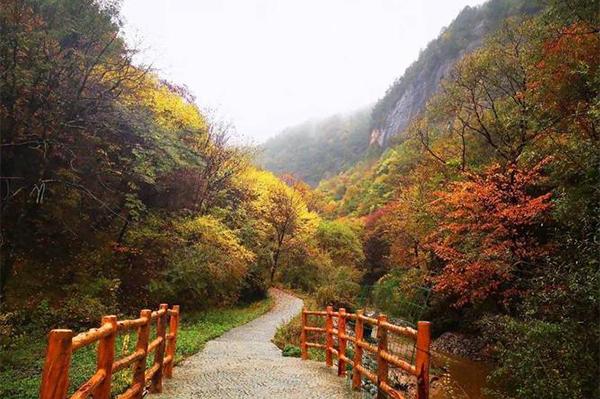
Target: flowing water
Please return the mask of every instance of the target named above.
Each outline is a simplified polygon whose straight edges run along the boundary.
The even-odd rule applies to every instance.
[[[432,368],[438,369],[433,372],[439,379],[437,385],[442,389],[434,389],[431,394],[431,399],[489,399],[489,396],[482,392],[485,388],[489,388],[487,381],[488,376],[492,370],[492,366],[485,362],[475,361],[440,351],[434,351],[432,354]],[[389,338],[390,351],[399,357],[414,360],[414,341],[401,336],[395,335]],[[376,328],[374,328],[371,335],[373,339],[376,337]]]
[[[483,362],[479,362],[440,352],[434,352],[432,362],[435,368],[443,368],[444,371],[440,377],[442,389],[438,390],[432,394],[431,399],[489,399],[481,390],[489,386],[486,383],[486,379],[491,370],[491,366]]]
[[[432,351],[432,374],[439,378],[435,388],[431,393],[431,399],[490,399],[481,391],[485,388],[489,387],[487,383],[487,378],[492,369],[491,365],[485,362],[475,361],[439,351]],[[392,353],[402,358],[408,359],[414,362],[414,341],[405,337],[399,336],[391,336],[388,341],[388,346]]]

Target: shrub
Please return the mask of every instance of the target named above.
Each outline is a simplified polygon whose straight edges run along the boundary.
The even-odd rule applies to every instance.
[[[345,307],[348,311],[353,311],[357,305],[357,298],[360,292],[360,286],[358,282],[360,278],[360,274],[353,268],[340,266],[340,267],[324,269],[322,275],[324,281],[315,294],[316,300],[319,307],[331,305],[335,308]]]
[[[70,297],[51,313],[55,320],[59,320],[61,324],[75,330],[84,329],[90,327],[96,327],[99,325],[101,316],[108,314],[115,314],[115,308],[104,304],[101,298],[87,295],[74,295]]]
[[[239,297],[249,264],[253,261],[255,255],[241,245],[234,233],[218,220],[210,216],[203,216],[192,219],[184,220],[176,224],[175,231],[180,247],[169,256],[167,269],[162,272],[159,278],[153,280],[150,289],[161,300],[177,301],[190,309],[212,305],[226,305],[235,303]]]
[[[256,262],[251,265],[242,283],[240,294],[240,300],[247,303],[266,298],[268,293],[268,281],[263,269]]]
[[[281,268],[279,275],[279,281],[290,288],[297,289],[310,293],[314,292],[320,283],[322,277],[322,267],[331,263],[330,259],[324,254],[315,248],[303,241],[295,240],[290,245],[283,257]]]
[[[327,252],[336,266],[344,266],[351,265],[359,267],[363,264],[365,257],[363,253],[362,244],[358,234],[348,224],[338,221],[324,221],[319,224],[316,233],[316,237],[320,248]]]
[[[375,285],[373,291],[373,301],[377,308],[391,316],[400,317],[414,324],[425,309],[426,303],[427,289],[424,288],[424,273],[419,269],[411,269],[395,268],[389,273],[380,278]]]
[[[580,398],[598,398],[600,393],[597,382],[599,370],[597,354],[598,348],[589,347],[588,343],[594,341],[583,338],[595,329],[591,326],[579,326],[573,323],[554,323],[537,320],[520,321],[510,317],[489,318],[482,322],[486,331],[498,340],[497,351],[499,366],[491,375],[492,382],[502,390],[490,392],[496,397],[506,397],[507,393],[512,397],[537,399]]]
[[[300,357],[301,355],[301,349],[297,346],[287,344],[284,348],[281,354],[285,357]]]

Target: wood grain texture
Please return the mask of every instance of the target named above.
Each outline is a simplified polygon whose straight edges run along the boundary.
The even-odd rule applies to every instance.
[[[430,360],[431,326],[430,322],[424,321],[419,321],[417,331],[416,358],[415,365],[417,373],[417,399],[429,399],[429,382]]]
[[[72,345],[73,331],[65,329],[55,329],[50,332],[48,338],[48,344],[45,361],[43,368],[42,380],[40,388],[40,399],[64,399],[67,393],[68,388],[69,370],[72,353]]]
[[[97,355],[97,372],[104,372],[104,378],[95,387],[92,391],[94,399],[110,399],[111,389],[112,370],[115,352],[115,341],[118,327],[117,324],[117,316],[111,315],[102,317],[102,327],[105,328],[110,325],[113,331],[109,333],[99,341]]]

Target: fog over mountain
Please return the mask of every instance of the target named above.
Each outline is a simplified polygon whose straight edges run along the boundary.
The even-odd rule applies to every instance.
[[[420,51],[466,6],[480,4],[482,0],[427,0],[415,2],[388,0],[360,0],[356,1],[334,0],[281,1],[265,0],[240,1],[236,0],[185,0],[174,2],[151,0],[124,0],[122,10],[127,40],[132,43],[141,42],[144,51],[136,57],[141,62],[150,62],[167,78],[177,83],[185,83],[197,97],[197,102],[204,107],[215,107],[235,124],[240,133],[259,143],[288,127],[316,117],[322,117],[363,107],[373,103],[382,96],[386,89],[417,57]]]
[[[477,7],[466,6],[456,17],[448,27],[444,27],[438,37],[431,41],[410,66],[404,71],[399,70],[397,76],[387,90],[374,105],[349,116],[343,117],[337,115],[296,125],[285,129],[278,135],[264,143],[260,164],[277,174],[289,173],[305,181],[313,186],[349,168],[370,154],[376,156],[389,146],[392,139],[403,140],[404,131],[414,117],[418,115],[438,89],[443,78],[449,75],[453,66],[461,57],[479,47],[487,34],[496,30],[505,19],[511,16],[533,14],[541,8],[536,2],[525,2],[502,0],[494,0]],[[402,42],[396,45],[402,47]]]

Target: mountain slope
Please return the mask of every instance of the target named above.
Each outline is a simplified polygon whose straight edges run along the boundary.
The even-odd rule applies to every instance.
[[[396,80],[374,107],[372,115],[372,123],[370,143],[385,147],[388,143],[390,138],[401,133],[408,125],[413,117],[417,115],[424,107],[429,98],[435,93],[441,80],[448,74],[454,64],[467,53],[480,46],[484,37],[489,33],[494,31],[506,18],[516,15],[532,14],[540,9],[539,1],[510,0],[491,0],[478,7],[465,7],[448,27],[443,30],[439,37],[432,41],[400,78]]]
[[[320,120],[312,120],[286,129],[263,145],[261,157],[261,165],[277,174],[290,173],[297,177],[314,186],[320,181],[331,177],[353,165],[362,157],[368,146],[368,134],[370,123],[370,109],[366,108],[344,115],[336,115]]]
[[[465,7],[448,27],[422,51],[419,57],[391,86],[373,108],[370,115],[364,110],[345,116],[333,116],[324,120],[308,122],[287,129],[264,144],[261,165],[277,174],[290,173],[314,186],[321,181],[332,177],[350,168],[365,158],[368,148],[388,148],[392,136],[403,138],[401,134],[413,118],[423,110],[427,102],[437,90],[440,82],[450,71],[455,63],[466,54],[479,47],[486,35],[496,30],[508,17],[537,13],[541,8],[539,0],[491,0],[478,7]]]

